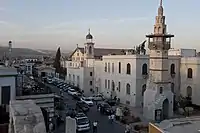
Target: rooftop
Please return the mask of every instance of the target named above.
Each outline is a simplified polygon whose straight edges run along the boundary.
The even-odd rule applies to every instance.
[[[0,68],[0,74],[1,78],[3,76],[12,76],[17,75],[17,69],[15,68],[2,66]]]
[[[178,118],[175,119],[165,120],[158,124],[155,125],[166,133],[195,133],[200,132],[200,117],[196,116],[194,117]]]

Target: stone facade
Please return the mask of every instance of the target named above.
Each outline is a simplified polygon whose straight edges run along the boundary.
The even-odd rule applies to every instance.
[[[149,77],[147,81],[147,88],[144,94],[144,109],[143,107],[145,117],[152,120],[157,120],[159,121],[167,118],[173,116],[173,107],[174,95],[171,89],[171,83],[169,71],[168,65],[169,67],[168,50],[170,49],[171,41],[171,37],[175,37],[174,36],[167,33],[167,31],[165,21],[165,16],[163,15],[163,11],[162,0],[161,1],[161,3],[158,9],[158,14],[156,17],[154,28],[154,34],[146,35],[149,39],[149,44],[148,46],[150,50],[149,61]],[[171,73],[174,74],[176,73]]]
[[[41,111],[40,107],[35,104],[34,101],[30,100],[23,100],[25,101],[20,100],[16,100],[14,101],[10,101],[10,120],[9,129],[9,133],[46,133],[45,123],[44,120],[43,115]]]

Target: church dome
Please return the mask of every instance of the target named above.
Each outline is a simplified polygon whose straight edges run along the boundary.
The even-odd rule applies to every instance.
[[[86,39],[93,39],[93,37],[89,32],[87,36],[86,34]]]

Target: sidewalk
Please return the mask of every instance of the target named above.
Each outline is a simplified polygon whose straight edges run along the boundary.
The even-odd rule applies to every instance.
[[[141,120],[141,122],[137,122],[130,125],[144,124],[145,125],[149,123],[150,122],[152,121],[146,119],[143,115],[143,109],[138,107],[132,107],[124,104],[120,104],[118,105],[114,108],[121,107],[128,107],[130,109],[131,115],[136,116],[134,117],[139,117]]]

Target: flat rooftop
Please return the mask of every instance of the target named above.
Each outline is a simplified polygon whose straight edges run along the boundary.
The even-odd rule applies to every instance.
[[[198,133],[198,132],[200,133],[200,116],[196,116],[194,117],[178,118],[175,119],[165,120],[158,124],[155,124],[156,126],[162,130],[163,130],[164,133]]]

